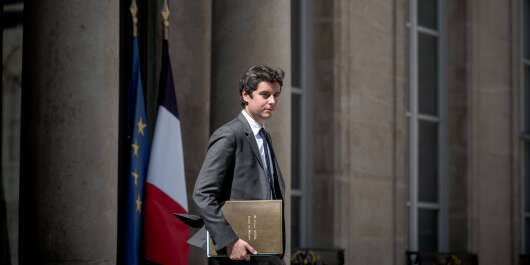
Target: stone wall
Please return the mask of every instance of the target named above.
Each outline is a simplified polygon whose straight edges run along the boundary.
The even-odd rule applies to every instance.
[[[406,1],[385,2],[381,1],[336,1],[334,8],[335,21],[334,34],[334,131],[335,176],[334,181],[334,240],[336,245],[346,249],[346,264],[401,264],[404,260],[404,246],[407,232],[406,216],[407,181],[403,156],[406,152],[404,97],[405,93],[405,52],[406,34],[404,21],[407,8]]]
[[[20,221],[21,263],[28,264],[42,263],[53,264],[115,264],[117,256],[117,233],[118,111],[119,2],[115,1],[106,2],[92,1],[35,1],[24,5],[24,17],[28,27],[24,27],[24,48],[22,104],[22,127],[20,201],[21,217]]]
[[[520,177],[514,170],[514,137],[517,138],[518,132],[514,132],[513,119],[519,113],[514,111],[513,93],[520,88],[513,85],[513,71],[519,71],[517,67],[512,68],[512,53],[515,46],[512,42],[512,34],[519,34],[512,31],[514,1],[483,1],[469,0],[466,7],[467,17],[466,48],[467,68],[466,74],[467,94],[467,105],[469,109],[467,139],[467,154],[469,162],[467,186],[468,236],[468,250],[478,253],[481,264],[517,264],[518,261],[513,259],[513,251],[519,247],[512,240],[513,236],[518,234],[518,227],[514,226],[512,213],[514,204],[518,199],[512,184],[518,182]]]
[[[172,65],[174,84],[181,123],[188,201],[188,208],[191,214],[199,214],[192,199],[193,188],[205,155],[210,134],[211,76],[211,25],[212,2],[207,0],[193,1],[180,0],[178,1],[170,1],[170,18],[169,49]],[[203,250],[195,247],[190,247],[189,264],[207,264],[206,256]],[[192,229],[191,234],[196,231]]]

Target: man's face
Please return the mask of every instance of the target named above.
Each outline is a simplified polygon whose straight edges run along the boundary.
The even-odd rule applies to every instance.
[[[261,81],[258,85],[256,90],[252,91],[252,97],[243,90],[243,99],[248,103],[245,107],[245,109],[249,115],[261,125],[263,125],[266,120],[272,117],[272,114],[275,110],[278,104],[278,101],[281,90],[279,83],[275,82],[273,83],[265,81]]]

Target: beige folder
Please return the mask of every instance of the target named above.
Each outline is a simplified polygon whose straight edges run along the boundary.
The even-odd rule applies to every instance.
[[[282,204],[282,200],[247,200],[243,201],[226,201],[222,209],[223,215],[239,238],[249,243],[258,253],[257,255],[281,255],[283,251]],[[211,237],[208,232],[207,237],[208,250],[207,251],[208,257],[217,257],[226,256],[226,254],[216,253]]]

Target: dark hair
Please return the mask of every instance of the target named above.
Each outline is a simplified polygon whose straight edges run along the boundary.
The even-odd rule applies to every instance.
[[[244,108],[247,103],[243,98],[243,90],[252,98],[252,92],[256,90],[259,83],[265,81],[273,83],[277,83],[282,87],[283,83],[283,79],[285,74],[283,70],[279,68],[275,69],[265,65],[256,65],[250,67],[243,75],[239,82],[239,91],[240,95],[241,105]]]

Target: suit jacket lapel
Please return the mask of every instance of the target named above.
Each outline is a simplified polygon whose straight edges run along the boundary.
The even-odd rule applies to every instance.
[[[250,145],[253,153],[259,164],[262,168],[263,169],[264,168],[259,153],[258,148],[255,137],[249,124],[245,117],[241,113],[238,115],[238,119],[244,124],[245,132],[245,134]]]

